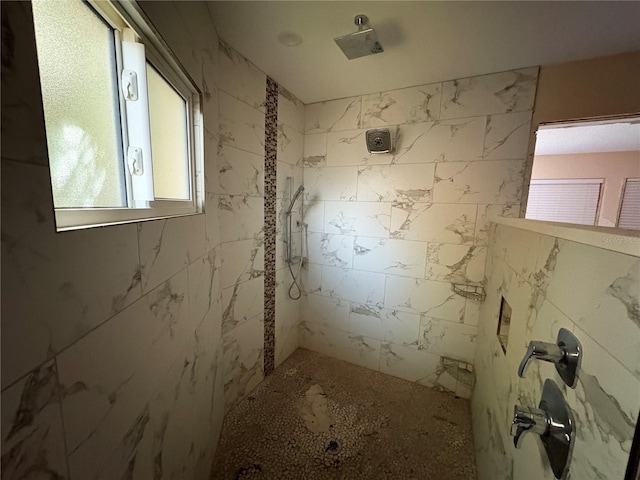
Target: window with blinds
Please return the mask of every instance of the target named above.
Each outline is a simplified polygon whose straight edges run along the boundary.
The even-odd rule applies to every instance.
[[[617,227],[631,229],[640,229],[640,179],[627,179],[625,184]]]
[[[525,218],[530,219],[588,225],[595,225],[603,179],[567,179],[565,180],[531,180],[528,200]]]

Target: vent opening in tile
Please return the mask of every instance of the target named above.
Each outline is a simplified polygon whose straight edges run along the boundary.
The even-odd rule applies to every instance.
[[[512,310],[510,306],[504,297],[502,297],[501,302],[500,310],[497,333],[498,339],[504,353],[506,353],[508,341],[509,330],[512,312]]]

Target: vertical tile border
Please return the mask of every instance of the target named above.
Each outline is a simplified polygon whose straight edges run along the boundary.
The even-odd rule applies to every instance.
[[[265,377],[273,372],[275,367],[275,296],[276,284],[275,280],[276,260],[276,204],[277,186],[276,182],[277,156],[277,132],[278,84],[267,75],[266,82],[265,144],[264,193],[264,226],[265,230],[264,275],[264,371]]]

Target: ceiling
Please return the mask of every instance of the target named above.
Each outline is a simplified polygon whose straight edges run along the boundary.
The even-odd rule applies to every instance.
[[[220,37],[306,103],[352,96],[537,65],[543,65],[596,57],[640,49],[640,2],[592,1],[474,2],[386,1],[239,1],[223,2],[215,1],[209,3]],[[367,15],[384,49],[382,53],[348,61],[332,39],[356,31],[352,17],[362,13]],[[276,37],[283,32],[297,33],[303,40],[299,46],[284,46]]]
[[[587,125],[583,124],[570,126],[569,125],[544,128],[539,129],[536,135],[535,155],[544,155],[630,151],[640,151],[640,118],[622,120],[618,123],[611,123]]]

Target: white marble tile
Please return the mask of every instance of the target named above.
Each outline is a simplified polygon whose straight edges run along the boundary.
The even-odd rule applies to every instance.
[[[204,212],[205,220],[205,235],[206,249],[209,250],[218,246],[221,242],[221,230],[220,211],[218,207],[220,197],[218,194],[210,193],[205,193],[205,200]]]
[[[222,289],[222,328],[224,335],[233,329],[236,329],[238,325],[242,324],[260,315],[264,312],[264,277],[258,277],[244,282],[239,282],[232,286]]]
[[[221,252],[219,247],[210,251],[202,257],[198,259],[188,267],[189,304],[189,308],[192,324],[197,325],[215,308],[215,304],[220,301],[221,269]]]
[[[214,191],[221,194],[255,196],[262,197],[264,194],[264,155],[259,155],[222,144],[219,149],[217,156],[217,175],[215,176],[217,185]]]
[[[433,187],[433,201],[439,203],[510,204],[518,203],[521,197],[524,172],[524,160],[508,160],[503,161],[461,162],[449,162],[437,164],[435,171],[435,181]]]
[[[349,331],[349,324],[350,302],[336,298],[313,294],[308,294],[303,297],[300,312],[300,319],[302,322],[311,323],[344,331]],[[363,332],[354,332],[358,334]]]
[[[294,165],[302,165],[304,138],[303,134],[291,127],[285,124],[279,124],[277,128],[277,155],[278,161],[285,162]]]
[[[316,202],[306,201],[304,203],[304,215],[303,213],[304,222],[307,223],[309,232],[324,232],[324,212],[325,202],[319,201]]]
[[[196,330],[194,335],[195,347],[195,358],[192,366],[194,390],[193,394],[194,400],[192,420],[193,424],[193,437],[196,478],[207,478],[217,442],[216,424],[222,420],[224,406],[223,393],[222,341],[221,326],[221,314],[215,313],[207,317]]]
[[[441,96],[441,83],[412,87],[362,96],[362,103],[361,128],[381,127],[391,125],[422,122],[439,119]]]
[[[572,242],[565,242],[555,256],[555,267],[549,274],[550,278],[545,296],[581,328],[594,338],[612,355],[637,377],[640,378],[640,316],[638,307],[640,294],[640,259],[626,255]]]
[[[378,339],[385,342],[390,342],[399,345],[416,347],[418,343],[420,320],[420,315],[411,313],[368,305],[352,303],[349,313],[349,331],[356,334],[360,334],[369,337]]]
[[[402,240],[367,237],[360,237],[355,238],[353,265],[355,269],[420,278],[424,278],[427,243]]]
[[[353,266],[354,246],[354,237],[341,235],[318,233],[311,232],[307,234],[308,247],[309,245],[308,258],[309,262],[324,265],[328,265],[345,268],[350,268]]]
[[[451,291],[451,284],[436,281],[415,279],[388,275],[386,281],[384,304],[386,308],[396,309],[413,313],[419,313],[426,316],[430,316],[454,322],[463,322],[465,299]]]
[[[382,303],[385,287],[385,275],[335,267],[322,266],[322,294],[328,296],[345,300],[373,305]]]
[[[421,164],[419,165],[392,165],[359,167],[357,179],[357,201],[405,202],[431,202],[432,198],[435,164]]]
[[[455,120],[450,120],[404,125],[399,129],[396,145],[396,150],[393,154],[392,163],[396,164],[415,163],[425,163],[459,161],[476,161],[482,159],[486,122],[486,117],[482,116]]]
[[[476,344],[477,328],[473,326],[443,320],[431,317],[422,316],[420,324],[419,349],[441,356],[445,356],[468,362],[473,362]]]
[[[431,353],[413,348],[398,345],[390,343],[382,343],[380,358],[380,371],[384,373],[440,390],[454,392],[456,383],[455,379],[448,374],[443,368],[440,357]]]
[[[300,343],[301,347],[374,370],[378,370],[380,350],[380,342],[377,340],[333,329],[315,324],[305,323],[300,324]]]
[[[541,235],[521,229],[509,227],[501,225],[497,225],[495,232],[494,242],[492,247],[497,256],[501,258],[517,273],[525,280],[532,281],[532,275],[536,272],[536,267]]]
[[[487,118],[486,130],[483,159],[488,160],[517,159],[524,159],[526,157],[530,135],[531,119],[531,112],[520,112],[500,115],[492,115]]]
[[[285,211],[289,204],[289,200],[293,195],[298,187],[303,184],[303,168],[300,166],[293,165],[289,163],[277,161],[277,172],[276,179],[277,187],[276,194],[277,198],[286,199],[285,206]],[[289,177],[293,177],[293,187],[291,188]]]
[[[288,300],[277,303],[275,307],[275,365],[278,366],[290,356],[299,346],[299,331],[300,303],[292,300]]]
[[[42,365],[2,392],[2,475],[3,479],[56,478],[65,479],[69,478],[63,432],[55,363],[51,361]]]
[[[232,96],[254,108],[264,112],[265,108],[266,84],[266,76],[262,71],[224,42],[220,41],[219,46],[219,63],[218,80],[220,89]]]
[[[389,236],[389,231],[391,207],[391,203],[371,202],[349,202],[327,201],[325,204],[325,213],[324,217],[325,223],[324,231],[327,233],[337,233],[347,235],[356,235],[371,236],[381,238],[385,238]]]
[[[356,201],[358,176],[358,172],[356,167],[322,167],[320,168],[305,168],[303,173],[305,189],[304,198],[308,201],[330,200],[339,201]]]
[[[357,129],[360,117],[361,102],[360,96],[305,105],[305,133],[315,133],[344,130]]]
[[[218,206],[220,213],[221,241],[225,242],[246,239],[253,239],[255,235],[263,229],[264,220],[263,207],[263,199],[258,197],[236,196],[225,196],[218,197]]]
[[[464,322],[467,325],[478,326],[480,318],[480,311],[482,302],[470,299],[465,299],[465,303]]]
[[[49,175],[46,167],[10,162],[2,162],[2,274],[4,279],[2,289],[2,385],[6,386],[21,377],[101,323],[124,309],[141,296],[140,275],[136,226],[128,225],[55,234]]]
[[[488,241],[488,233],[490,218],[497,216],[509,218],[518,218],[520,205],[516,202],[515,204],[501,205],[483,204],[479,204],[477,214],[475,230],[474,245],[487,245]]]
[[[220,247],[221,263],[221,286],[224,288],[229,287],[237,283],[260,277],[264,275],[264,242],[261,236],[254,239],[223,243]]]
[[[322,271],[323,267],[320,265],[305,263],[302,269],[301,276],[302,288],[305,293],[322,293]]]
[[[247,395],[263,380],[264,352],[264,320],[260,315],[242,324],[223,335],[224,367],[224,387],[225,411],[228,412],[230,408]]]
[[[221,91],[219,95],[220,127],[220,143],[228,145],[260,155],[264,153],[265,119],[264,112],[257,110]]]
[[[281,85],[279,85],[278,106],[278,121],[293,128],[299,132],[304,132],[304,104],[294,95]]]
[[[147,292],[169,278],[204,254],[206,250],[205,233],[205,215],[190,216],[138,223],[138,233],[143,293]]]
[[[391,213],[391,237],[396,239],[415,240],[430,242],[458,244],[471,244],[473,241],[477,206],[466,204],[421,204],[397,203],[392,206]]]
[[[574,332],[581,342],[584,352],[578,384],[575,390],[567,389],[566,397],[572,408],[578,432],[575,443],[571,471],[576,478],[623,478],[640,406],[640,381],[619,364],[610,354],[596,343],[583,330],[576,328]],[[592,474],[594,470],[598,472],[597,476]]]
[[[484,266],[486,255],[486,248],[464,245],[459,245],[436,243],[430,243],[428,247],[427,262],[425,274],[426,279],[465,284],[470,283],[481,283],[484,279]]]
[[[126,310],[92,332],[57,357],[58,372],[62,391],[62,404],[65,425],[66,443],[70,453],[71,476],[81,478],[99,477],[108,466],[109,460],[104,454],[125,438],[171,365],[184,349],[195,327],[190,321],[187,294],[187,270],[183,271],[146,295]]]
[[[304,135],[303,162],[303,167],[324,167],[327,163],[327,133],[320,133],[318,134],[308,134]]]
[[[351,166],[374,165],[379,164],[388,165],[392,163],[394,157],[393,154],[372,154],[368,152],[366,145],[365,129],[358,130],[349,130],[345,131],[329,132],[326,137],[326,166]]]
[[[532,110],[536,91],[538,68],[529,68],[444,82],[442,86],[442,101],[441,118],[458,118],[486,114],[503,113]]]

